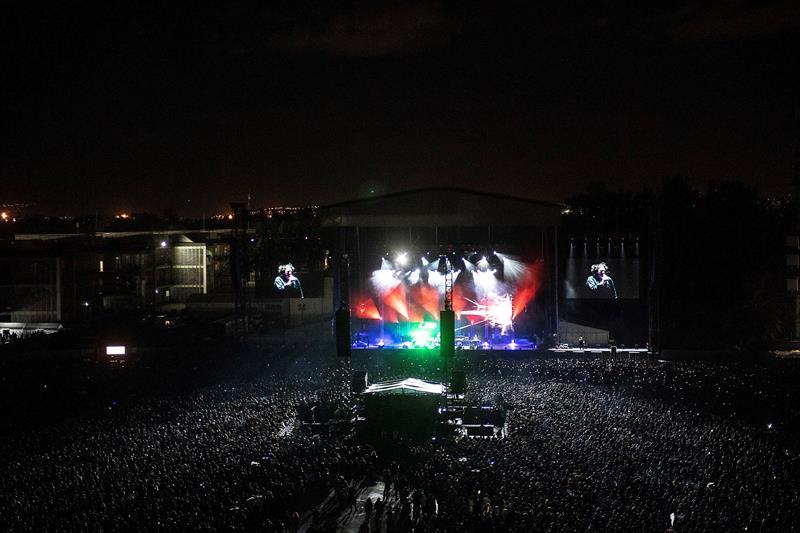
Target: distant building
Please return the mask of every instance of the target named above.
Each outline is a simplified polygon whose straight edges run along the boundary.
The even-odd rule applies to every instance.
[[[61,322],[61,259],[57,257],[23,256],[14,257],[0,257],[0,322]]]
[[[155,263],[155,305],[160,306],[182,306],[192,294],[206,294],[208,290],[208,268],[209,258],[207,254],[206,244],[194,242],[183,234],[172,242],[165,240],[161,241],[154,251]]]
[[[92,234],[37,234],[15,235],[13,240],[0,244],[0,322],[55,322],[81,320],[98,313],[138,313],[182,309],[190,296],[230,286],[228,229],[211,231],[107,232]]]

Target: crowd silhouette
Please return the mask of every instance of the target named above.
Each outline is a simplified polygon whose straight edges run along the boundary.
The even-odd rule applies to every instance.
[[[352,431],[323,436],[307,431],[297,418],[299,408],[318,402],[348,404],[350,371],[367,367],[371,381],[410,376],[437,379],[445,370],[437,357],[422,360],[389,353],[343,362],[325,354],[284,354],[285,364],[263,359],[260,374],[160,395],[143,392],[134,404],[54,421],[26,424],[0,437],[0,512],[6,529],[17,531],[336,531],[342,516],[364,516],[361,531],[664,531],[673,522],[676,531],[795,531],[800,523],[800,467],[797,454],[796,365],[790,362],[762,366],[685,362],[476,357],[461,361],[468,375],[467,402],[502,406],[507,412],[507,438],[396,439],[389,447],[362,441]],[[381,480],[385,486],[380,502],[371,499],[368,512],[356,502],[360,490]],[[781,418],[765,424],[757,413]]]

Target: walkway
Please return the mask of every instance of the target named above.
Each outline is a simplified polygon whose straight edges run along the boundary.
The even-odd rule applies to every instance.
[[[379,481],[373,485],[362,489],[357,496],[357,504],[355,512],[349,507],[342,512],[338,519],[337,533],[358,533],[359,529],[366,518],[364,510],[364,504],[368,498],[372,498],[373,504],[379,497],[383,499],[384,481]],[[325,519],[338,506],[333,491],[325,499],[318,507],[320,518]],[[300,528],[298,533],[306,533],[310,530],[313,516],[313,512],[309,511],[303,515]]]

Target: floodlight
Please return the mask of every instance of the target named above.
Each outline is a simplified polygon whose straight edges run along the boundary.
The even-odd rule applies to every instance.
[[[406,266],[408,262],[408,253],[406,252],[402,252],[396,256],[395,262],[403,266]]]

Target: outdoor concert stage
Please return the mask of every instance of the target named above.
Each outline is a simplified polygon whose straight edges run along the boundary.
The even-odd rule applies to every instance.
[[[320,210],[322,225],[328,233],[328,241],[332,243],[330,268],[334,281],[334,300],[349,308],[351,343],[354,350],[400,350],[427,349],[438,352],[440,311],[445,309],[454,311],[455,348],[460,350],[491,351],[536,350],[557,328],[557,226],[560,219],[560,205],[501,195],[447,188],[432,188],[363,199],[325,207]]]
[[[620,348],[602,347],[584,348],[572,347],[544,348],[539,346],[527,345],[494,344],[486,347],[480,346],[473,348],[456,347],[456,355],[473,357],[492,356],[511,356],[516,355],[530,357],[550,357],[589,358],[593,357],[606,358],[642,358],[652,356],[652,352],[645,348]],[[391,356],[391,354],[409,358],[440,357],[438,346],[432,349],[400,346],[390,348],[372,345],[354,347],[354,354]]]
[[[539,349],[539,343],[525,338],[510,338],[490,339],[476,338],[458,338],[454,341],[456,350],[491,352],[492,351],[534,351]],[[380,339],[361,338],[357,337],[351,348],[355,350],[406,350],[433,351],[438,352],[440,348],[438,341],[420,343],[413,339],[397,342],[384,342]]]

